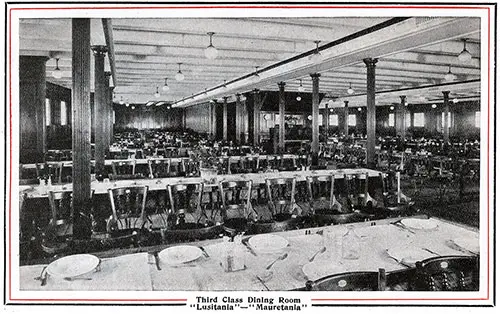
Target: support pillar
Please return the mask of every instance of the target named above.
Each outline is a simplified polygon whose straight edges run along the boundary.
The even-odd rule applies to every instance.
[[[227,141],[228,137],[227,136],[228,122],[227,103],[227,98],[229,97],[224,97],[223,108],[223,141]]]
[[[20,56],[19,61],[19,88],[20,126],[20,160],[21,163],[28,163],[43,162],[45,154],[47,150],[47,132],[45,116],[46,78],[46,65],[47,57],[29,56]]]
[[[367,119],[366,117],[367,125],[367,145],[366,149],[367,155],[367,167],[373,169],[376,165],[375,154],[376,132],[376,115],[375,92],[375,67],[378,60],[370,58],[363,59],[363,60],[367,68]]]
[[[279,84],[278,82],[279,92],[279,128],[278,149],[279,153],[284,153],[285,151],[285,93],[284,89],[286,84],[285,82],[280,82]]]
[[[77,19],[72,19],[72,104],[73,110],[72,133],[73,166],[72,170],[73,190],[73,200],[72,204],[73,218],[73,239],[89,239],[91,234],[90,210],[91,182],[90,178],[91,152],[90,140],[91,134],[90,91],[90,19],[86,18],[79,18]]]
[[[348,122],[349,114],[349,106],[348,108],[349,101],[344,101],[344,132],[346,137],[348,137],[349,133],[349,126]]]
[[[108,140],[108,135],[106,127],[107,123],[107,117],[108,113],[107,108],[107,92],[108,84],[106,80],[104,68],[104,60],[107,50],[106,46],[92,46],[92,50],[94,55],[94,82],[95,86],[94,91],[94,115],[96,132],[95,133],[95,169],[96,175],[104,175],[105,165],[106,144]]]
[[[253,146],[257,148],[260,144],[259,133],[260,135],[260,117],[261,99],[260,94],[258,89],[253,90],[253,99],[254,103],[253,108]]]
[[[105,75],[106,79],[105,77],[106,84],[105,84],[107,92],[106,97],[107,98],[106,105],[106,118],[107,116],[105,128],[107,138],[106,141],[106,152],[108,155],[109,151],[109,148],[113,141],[113,91],[114,87],[110,86],[110,82],[111,72],[106,70]]]
[[[325,108],[323,112],[323,123],[325,140],[325,144],[329,143],[328,142],[329,126],[329,106],[328,102],[329,101],[325,102]]]
[[[449,96],[450,92],[448,91],[443,91],[444,101],[444,106],[443,110],[444,114],[443,129],[443,138],[445,143],[449,143],[449,133],[450,127],[448,122],[449,108]]]
[[[406,125],[405,118],[406,112],[405,111],[406,96],[400,96],[401,101],[400,104],[397,104],[396,107],[395,121],[396,135],[403,139],[405,138]]]
[[[240,94],[236,94],[236,98],[235,111],[236,111],[235,116],[235,141],[237,145],[240,145],[242,141],[241,139],[242,125],[242,117],[241,100],[241,96]]]
[[[319,143],[319,81],[320,73],[315,73],[311,74],[312,82],[312,143],[311,147],[312,155],[313,165],[318,165]]]

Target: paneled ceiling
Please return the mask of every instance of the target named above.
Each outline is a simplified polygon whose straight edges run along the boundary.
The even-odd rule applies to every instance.
[[[301,79],[305,92],[311,92],[311,73],[321,73],[319,88],[326,96],[325,101],[331,98],[340,106],[345,99],[356,105],[363,105],[366,99],[366,68],[362,58],[379,58],[376,67],[376,79],[377,101],[379,105],[398,102],[401,95],[406,95],[411,103],[434,102],[443,99],[442,91],[450,89],[452,98],[465,99],[479,98],[480,58],[480,20],[475,18],[433,18],[415,17],[396,20],[385,17],[352,17],[312,18],[213,18],[111,19],[116,75],[114,79],[116,101],[122,99],[126,102],[141,103],[164,101],[184,106],[206,102],[212,99],[250,91],[255,88],[277,91],[277,83],[284,80],[287,91],[297,91]],[[47,81],[67,87],[71,87],[71,19],[22,19],[20,25],[20,55],[45,55],[51,58],[47,62]],[[92,19],[92,44],[105,44],[101,19]],[[210,60],[204,54],[210,40],[208,32],[214,32],[212,41],[218,52],[217,59]],[[55,57],[60,57],[59,65],[64,74],[60,79],[52,78],[52,71],[55,67]],[[460,61],[458,56],[465,46],[472,56],[471,61]],[[322,56],[316,62],[309,57],[315,52],[316,41],[320,41],[319,50]],[[180,69],[185,77],[183,81],[177,81],[174,76]],[[443,78],[450,70],[456,77],[448,82]],[[166,78],[170,89],[165,93],[162,88]],[[346,94],[349,85],[355,90],[352,95]],[[154,97],[157,87],[161,97]],[[260,79],[252,75],[257,69]]]

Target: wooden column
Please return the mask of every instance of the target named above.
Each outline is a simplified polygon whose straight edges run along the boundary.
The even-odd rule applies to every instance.
[[[45,153],[47,149],[47,132],[45,116],[46,80],[46,65],[47,57],[29,56],[21,56],[19,59],[19,96],[20,118],[20,163],[28,163],[43,162]]]
[[[85,239],[90,237],[91,231],[91,225],[90,220],[85,218],[90,216],[90,206],[91,202],[90,198],[91,186],[90,174],[91,150],[90,142],[91,130],[90,97],[90,19],[87,18],[83,19],[72,19],[72,102],[73,110],[72,133],[73,166],[72,170],[73,190],[73,200],[72,204],[73,216],[73,239]]]
[[[318,160],[317,158],[319,151],[319,81],[320,73],[311,74],[312,82],[312,142],[311,149],[313,157],[313,165],[317,165]]]
[[[105,128],[106,132],[106,153],[109,153],[109,147],[113,141],[113,91],[114,87],[110,86],[110,82],[111,72],[106,70],[105,74],[105,78],[106,84],[105,83],[107,93],[106,94],[106,118],[107,116]]]
[[[259,136],[260,132],[260,113],[261,99],[260,94],[258,89],[253,90],[253,102],[254,100],[253,109],[253,127],[252,125],[253,132],[253,136],[252,138],[254,147],[258,147],[260,144]]]
[[[228,130],[228,121],[227,102],[227,98],[229,97],[224,97],[223,108],[223,141],[227,141],[228,139],[227,128]]]
[[[235,141],[237,145],[240,145],[241,143],[242,122],[242,118],[241,115],[242,115],[240,94],[236,94],[235,114]]]
[[[405,132],[406,128],[405,121],[405,108],[406,96],[400,96],[401,101],[400,103],[396,105],[395,124],[396,132],[396,136],[398,136],[404,139],[405,137]]]
[[[279,92],[279,130],[278,145],[278,149],[279,153],[284,153],[285,151],[285,93],[284,89],[286,84],[285,82],[280,82],[279,84],[278,82]]]
[[[450,92],[448,91],[444,91],[442,92],[444,97],[443,99],[444,103],[443,102],[444,107],[443,110],[444,114],[443,131],[443,138],[445,143],[449,143],[449,133],[450,127],[448,122],[449,108],[449,96]]]
[[[108,82],[107,84],[104,68],[104,60],[107,50],[106,46],[99,46],[92,46],[92,50],[94,55],[94,104],[95,134],[95,170],[96,174],[104,174],[105,164],[106,145],[109,136],[106,128],[108,111],[107,110],[107,94]]]
[[[346,138],[349,134],[349,126],[348,122],[349,114],[349,109],[348,105],[349,101],[344,101],[344,131]]]
[[[376,129],[376,116],[375,93],[375,67],[378,59],[367,58],[363,60],[367,68],[367,116],[366,120],[367,136],[367,144],[366,148],[367,156],[367,168],[375,168],[376,164],[375,155]]]
[[[325,144],[327,144],[328,140],[329,122],[329,106],[328,102],[329,101],[325,102],[325,107],[323,113],[323,123],[325,140]]]

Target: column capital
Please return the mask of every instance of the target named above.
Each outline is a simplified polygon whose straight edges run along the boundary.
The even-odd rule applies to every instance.
[[[449,98],[450,91],[442,91],[444,98],[447,99]]]
[[[378,59],[376,58],[366,58],[364,59],[363,60],[363,61],[367,67],[375,67],[375,66],[378,61]]]
[[[348,107],[349,101],[347,100],[344,101],[345,107]]]
[[[404,103],[406,99],[406,95],[402,95],[401,97],[400,95],[401,103]]]
[[[286,83],[282,81],[278,83],[278,85],[280,88],[284,88],[286,84]]]
[[[255,94],[257,94],[261,91],[258,89],[254,89],[251,91]]]
[[[111,71],[105,71],[105,76],[109,78],[109,76],[110,78],[112,74]]]
[[[316,79],[320,79],[318,78],[322,75],[319,73],[314,73],[310,74],[310,75],[313,80]]]
[[[92,45],[91,48],[94,54],[94,56],[101,56],[105,55],[108,51],[107,47],[103,45]]]

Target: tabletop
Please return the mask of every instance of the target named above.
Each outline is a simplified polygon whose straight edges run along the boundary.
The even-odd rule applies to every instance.
[[[239,253],[245,263],[245,269],[232,272],[225,272],[220,262],[227,258],[224,247],[228,244],[219,239],[202,242],[206,255],[201,253],[199,258],[184,264],[172,265],[161,259],[159,261],[160,271],[157,267],[153,255],[146,252],[126,255],[103,259],[99,271],[84,275],[85,280],[74,280],[70,281],[49,276],[45,286],[41,286],[40,281],[35,279],[46,265],[20,266],[20,286],[22,290],[40,290],[44,291],[63,290],[170,290],[174,291],[187,290],[199,291],[236,290],[264,291],[271,290],[281,291],[304,287],[306,280],[315,280],[330,274],[354,271],[376,271],[383,267],[388,273],[408,268],[410,262],[395,253],[420,251],[416,255],[423,259],[437,256],[474,254],[457,245],[459,239],[468,239],[479,246],[478,230],[435,218],[431,218],[425,221],[435,224],[435,228],[422,230],[406,228],[394,223],[395,219],[391,219],[351,224],[359,239],[359,259],[346,259],[342,257],[343,236],[347,229],[347,225],[340,225],[267,234],[280,237],[287,241],[288,245],[275,251],[261,251],[249,245]],[[274,260],[279,260],[268,269],[266,269]],[[189,243],[196,247],[202,243]],[[312,262],[309,260],[318,253]],[[323,245],[327,249],[322,251]]]

